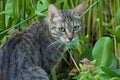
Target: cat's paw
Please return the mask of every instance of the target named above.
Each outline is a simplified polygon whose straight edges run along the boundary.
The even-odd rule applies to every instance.
[[[49,78],[47,74],[43,69],[39,67],[36,67],[32,69],[32,73],[31,80],[49,80]]]

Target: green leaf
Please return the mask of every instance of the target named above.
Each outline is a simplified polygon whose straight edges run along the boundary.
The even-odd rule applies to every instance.
[[[7,10],[0,12],[0,15],[4,14],[8,15],[11,15],[11,11],[13,10]]]
[[[92,52],[93,57],[96,61],[96,65],[99,66],[104,66],[102,67],[107,66],[109,67],[111,65],[112,61],[112,57],[113,49],[112,51],[113,46],[112,41],[110,37],[101,37],[95,44],[95,45]]]
[[[118,68],[116,67],[118,63],[117,59],[114,53],[113,56],[113,60],[111,65],[110,68],[119,75],[120,75],[120,68]]]
[[[36,15],[46,17],[48,12],[47,13],[47,9],[49,6],[49,2],[46,0],[41,0],[37,2],[37,10],[36,8],[35,13]],[[64,2],[64,0],[60,0],[56,2],[55,5],[58,5]]]
[[[5,11],[2,13],[5,13],[5,21],[7,27],[9,22],[11,15],[12,17],[13,11],[13,0],[7,0],[6,6],[5,7]]]
[[[52,75],[53,80],[57,80],[57,76],[55,70],[54,72],[53,70]]]
[[[47,14],[43,13],[43,11],[47,11],[48,5],[49,7],[49,2],[46,0],[39,0],[37,3],[37,9],[35,10],[35,14],[39,16],[47,16]]]
[[[39,0],[37,3],[37,11],[41,12],[40,13],[46,10],[47,10],[48,6],[49,6],[49,2],[46,0]]]
[[[95,80],[94,77],[90,72],[91,71],[85,71],[87,72],[82,72],[78,75],[73,78],[73,79],[78,80]]]
[[[65,1],[63,0],[58,0],[55,4],[55,5],[59,5]]]
[[[106,28],[106,30],[110,33],[114,35],[116,35],[116,31],[113,29]]]
[[[120,80],[120,78],[118,77],[114,77],[112,78],[108,79],[110,80]]]
[[[93,60],[92,53],[92,49],[88,49],[86,50],[81,54],[80,59],[88,58],[91,62]]]
[[[5,41],[11,36],[9,35],[5,35],[1,41],[1,43],[7,42]]]
[[[69,5],[68,0],[65,0],[64,3],[63,9],[64,8],[65,9],[69,9]]]
[[[118,74],[110,68],[106,67],[101,67],[101,68],[105,73],[106,74],[110,77],[120,77],[120,74]]]
[[[5,33],[10,30],[15,28],[27,21],[37,16],[35,15],[34,15],[30,17],[25,20],[24,20],[17,24],[12,26],[9,28],[8,28],[5,30],[1,32],[0,31],[0,35]]]
[[[120,25],[116,27],[116,36],[117,42],[119,42],[120,44]]]
[[[42,13],[36,10],[35,11],[36,15],[40,16],[44,16],[44,17],[48,15],[43,13]]]
[[[24,21],[24,23],[20,25],[20,29],[23,30],[24,30],[29,26],[26,21],[25,23]],[[23,21],[25,20],[20,20]]]
[[[117,64],[118,62],[117,61],[117,57],[116,59],[115,52],[112,56],[113,58],[112,63],[110,67],[112,69],[116,69]]]

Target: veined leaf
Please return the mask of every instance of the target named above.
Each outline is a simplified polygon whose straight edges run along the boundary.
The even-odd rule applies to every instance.
[[[37,9],[35,10],[35,14],[39,16],[47,16],[47,14],[41,13],[46,10],[47,10],[48,6],[49,6],[49,2],[46,0],[41,0],[37,2]]]
[[[112,61],[112,57],[113,49],[112,51],[113,46],[112,41],[110,37],[101,37],[96,43],[93,49],[92,53],[93,57],[96,61],[96,65],[99,66],[105,67],[103,66],[109,67],[111,65]]]

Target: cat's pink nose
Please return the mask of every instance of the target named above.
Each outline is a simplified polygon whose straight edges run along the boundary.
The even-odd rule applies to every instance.
[[[69,33],[70,34],[67,34],[68,39],[71,41],[72,41],[73,37],[73,35]]]

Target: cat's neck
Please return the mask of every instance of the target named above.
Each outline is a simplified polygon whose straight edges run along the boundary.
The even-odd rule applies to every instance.
[[[41,44],[46,44],[46,45],[51,43],[51,42],[55,41],[51,34],[49,30],[48,17],[44,18],[43,20],[33,23],[27,31],[30,33],[32,33],[34,38],[36,41],[37,42]]]

